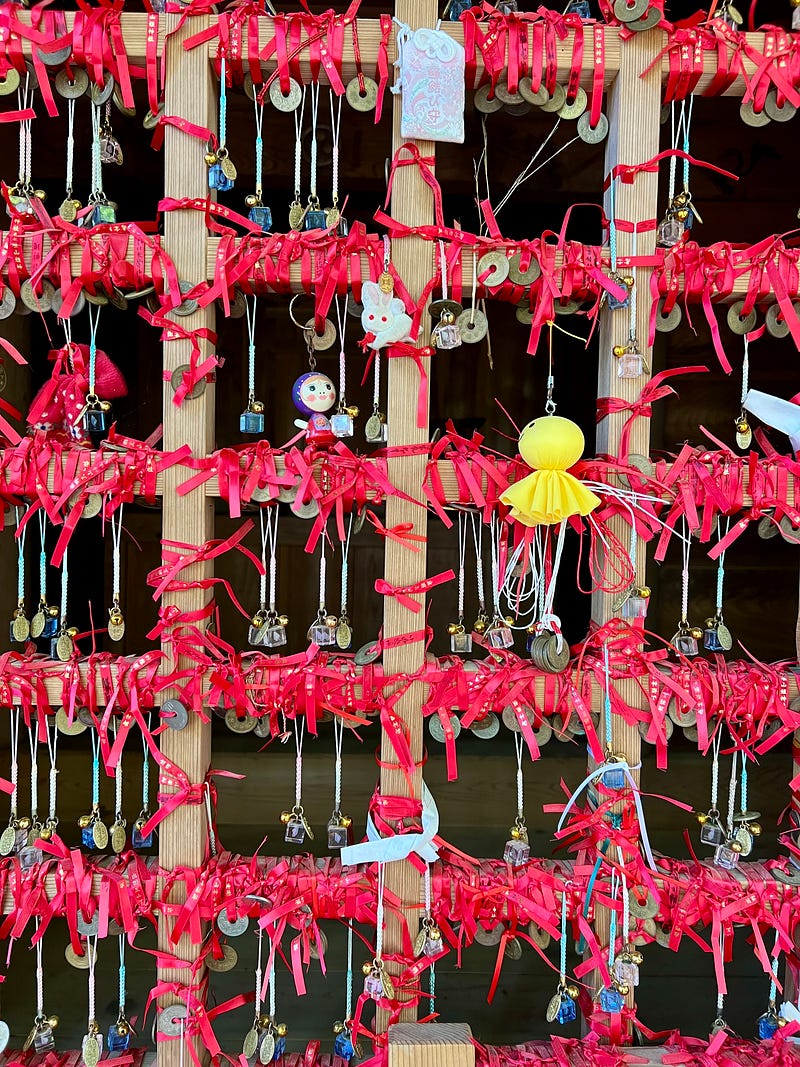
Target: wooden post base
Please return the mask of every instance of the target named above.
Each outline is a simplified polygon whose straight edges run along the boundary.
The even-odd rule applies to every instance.
[[[475,1067],[475,1048],[470,1027],[466,1024],[410,1023],[400,1023],[390,1026],[388,1031],[389,1067]]]

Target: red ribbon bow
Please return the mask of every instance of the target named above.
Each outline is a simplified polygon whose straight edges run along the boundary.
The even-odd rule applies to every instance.
[[[419,613],[422,605],[411,597],[415,595],[420,595],[439,585],[454,579],[455,576],[453,570],[449,570],[409,586],[395,586],[382,579],[376,579],[375,584],[375,589],[379,594],[395,597],[400,604],[415,613]]]

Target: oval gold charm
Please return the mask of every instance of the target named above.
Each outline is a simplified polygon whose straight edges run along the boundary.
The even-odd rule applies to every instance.
[[[61,204],[59,208],[59,215],[64,221],[73,222],[77,215],[76,201],[67,196]]]
[[[18,615],[14,617],[12,624],[12,631],[13,637],[16,642],[23,643],[28,639],[30,632],[30,623],[24,615]]]
[[[724,623],[720,622],[717,627],[717,638],[724,651],[730,651],[733,646],[733,640],[732,635],[729,629]]]
[[[0,836],[0,856],[7,856],[12,853],[16,840],[16,831],[13,825],[9,825],[4,830]]]
[[[336,632],[336,643],[339,648],[344,651],[350,647],[352,640],[352,630],[348,623],[341,622],[337,625]]]
[[[748,427],[746,432],[737,431],[735,437],[738,448],[744,451],[749,449],[752,442],[752,430]]]
[[[112,829],[110,837],[112,850],[118,855],[124,850],[126,842],[126,834],[125,827],[120,823],[115,823]]]
[[[545,1015],[548,1023],[553,1023],[557,1018],[561,1003],[561,995],[557,993],[552,996],[548,1004]]]
[[[113,622],[109,620],[107,630],[109,637],[112,641],[120,641],[125,633],[125,623],[124,619],[120,622]]]
[[[84,1038],[82,1050],[83,1064],[87,1067],[97,1067],[100,1057],[99,1042],[94,1034],[89,1034]]]
[[[242,1047],[242,1053],[246,1059],[250,1059],[255,1055],[258,1045],[258,1032],[253,1027],[245,1036]]]
[[[266,1033],[262,1039],[259,1049],[259,1062],[263,1065],[270,1063],[274,1055],[275,1047],[275,1041],[274,1036],[270,1033]]]
[[[99,851],[103,851],[107,848],[109,841],[109,835],[107,827],[100,820],[96,820],[93,825],[92,835],[95,845]]]
[[[224,156],[220,161],[221,170],[226,178],[231,181],[235,181],[238,175],[237,169],[229,156]]]
[[[414,941],[413,948],[413,955],[418,958],[422,955],[425,945],[427,937],[427,928],[421,927]]]
[[[56,650],[59,661],[68,662],[72,657],[74,650],[74,643],[72,638],[68,633],[63,633],[57,638],[56,645]]]
[[[300,202],[294,202],[290,205],[288,219],[290,229],[297,232],[301,230],[306,211],[305,207]]]

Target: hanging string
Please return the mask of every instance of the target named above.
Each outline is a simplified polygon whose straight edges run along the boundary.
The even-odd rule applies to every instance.
[[[476,586],[479,611],[481,614],[485,614],[485,599],[482,548],[483,525],[476,513],[471,513],[472,533],[476,559]]]
[[[96,732],[92,729],[90,737],[92,752],[92,804],[93,814],[99,808],[100,796],[100,739]]]
[[[317,131],[317,123],[320,87],[319,82],[311,82],[309,89],[311,101],[312,132],[310,154],[310,202],[316,206],[318,202],[317,191],[317,164],[318,154]]]
[[[562,985],[566,983],[567,954],[567,934],[568,896],[567,891],[568,887],[572,885],[572,881],[568,880],[565,884],[562,892],[561,901],[561,928],[559,973],[560,981]]]
[[[320,548],[319,588],[319,610],[320,616],[324,616],[326,605],[326,587],[327,565],[324,548],[324,541],[321,541]]]
[[[719,768],[719,756],[721,745],[721,728],[715,735],[712,741],[712,772],[711,795],[711,811],[718,811]]]
[[[227,81],[226,58],[224,54],[220,57],[220,85],[219,108],[219,144],[220,148],[226,147],[227,123]]]
[[[122,824],[123,790],[123,756],[121,751],[115,769],[115,820],[118,824]],[[117,736],[117,723],[115,719],[113,731],[115,740]]]
[[[723,603],[724,579],[725,574],[724,567],[726,549],[722,549],[718,557],[715,610],[718,617],[722,617]],[[717,529],[718,541],[723,541],[728,534],[730,529],[730,517],[726,517],[725,522],[725,530],[723,534],[721,521],[718,521]]]
[[[41,920],[38,915],[34,919],[36,962],[36,1002],[37,1006],[36,1017],[36,1022],[40,1023],[44,1022],[44,981],[43,958],[43,939],[38,937]]]
[[[638,297],[637,290],[637,268],[631,265],[631,274],[634,280],[629,292],[629,343],[633,345],[637,345],[637,301]],[[637,255],[637,231],[634,229],[631,235],[631,253],[632,261],[635,262]]]
[[[259,201],[261,201],[263,188],[262,186],[263,178],[263,138],[262,134],[263,126],[264,106],[263,102],[259,102],[258,94],[256,93],[253,100],[254,108],[254,116],[256,136],[255,141],[255,192]]]
[[[339,154],[342,96],[336,97],[337,103],[335,109],[334,104],[335,93],[330,89],[329,95],[332,135],[332,204],[333,208],[338,208],[339,178]]]
[[[746,397],[749,390],[749,370],[750,366],[749,357],[749,342],[748,337],[745,333],[744,340],[744,349],[742,369],[741,405],[743,411]]]
[[[61,571],[61,592],[60,621],[62,629],[66,627],[68,588],[68,547],[65,547],[62,560]]]
[[[334,304],[336,313],[340,343],[339,352],[339,409],[343,410],[346,405],[346,368],[345,345],[345,336],[347,320],[347,316],[338,293],[334,298]]]
[[[550,132],[546,136],[529,161],[513,181],[499,203],[493,210],[496,217],[516,190],[525,182],[550,162],[580,139],[577,135],[568,141],[537,166],[533,166],[560,125],[562,119],[558,118]]]
[[[458,592],[457,613],[459,622],[463,619],[465,603],[465,569],[466,535],[465,516],[460,510],[457,514],[458,556],[459,561],[458,576]]]
[[[555,414],[556,410],[556,404],[553,398],[554,388],[553,357],[553,321],[548,321],[548,374],[546,384],[546,395],[545,410],[546,414],[551,415]]]
[[[604,723],[604,737],[606,749],[613,752],[613,724],[611,698],[609,652],[607,642],[603,646],[604,680],[603,705]]]
[[[671,138],[671,147],[674,151],[670,154],[668,188],[668,204],[671,204],[675,195],[675,186],[677,163],[677,158],[675,151],[677,148],[679,136],[679,128],[676,130],[676,108],[674,100],[670,108]]]
[[[10,727],[10,757],[11,761],[10,772],[10,779],[12,786],[10,801],[10,815],[12,824],[16,819],[18,800],[18,778],[19,770],[18,755],[20,712],[19,706],[15,706],[9,719]]]
[[[30,195],[31,189],[32,126],[32,118],[20,120],[19,145],[19,184],[21,192],[25,195]],[[25,79],[17,93],[18,107],[21,112],[27,110],[32,106],[34,89],[31,84],[30,73],[26,72]]]
[[[113,567],[112,588],[112,601],[118,602],[121,595],[121,542],[123,509],[124,505],[120,504],[116,511],[112,513],[109,519],[111,527],[112,545],[112,563]]]
[[[104,199],[102,171],[100,138],[101,120],[101,105],[92,102],[91,107],[92,137],[91,152],[91,192],[90,201],[95,202]]]
[[[92,1024],[96,1022],[96,994],[95,971],[97,959],[98,945],[98,934],[87,936],[86,943],[86,952],[88,960],[88,1009],[89,1033],[91,1033]]]
[[[46,584],[47,568],[46,539],[46,516],[43,510],[39,512],[40,549],[39,558],[39,573],[40,601],[42,605],[46,604]]]
[[[39,828],[38,809],[38,742],[36,738],[35,731],[32,727],[28,727],[29,745],[31,760],[30,781],[31,803],[31,820],[32,828]]]
[[[691,536],[687,531],[687,525],[685,515],[682,519],[682,533],[681,537],[682,559],[681,584],[681,623],[688,624],[689,577],[689,567],[691,548]]]
[[[59,732],[54,721],[52,731],[52,735],[48,724],[45,725],[50,767],[49,774],[49,797],[48,826],[53,830],[56,826],[58,821],[56,816],[58,771],[56,766],[58,739]]]
[[[126,935],[123,933],[118,935],[119,959],[119,966],[118,979],[119,983],[118,992],[119,1016],[124,1018],[126,1003],[126,974],[125,951],[125,945]]]
[[[385,863],[378,860],[377,865],[377,895],[376,918],[376,937],[375,960],[380,961],[382,957],[383,938],[384,928],[384,901],[385,879]]]
[[[213,818],[211,788],[209,782],[204,782],[204,800],[207,819],[210,856],[217,857],[217,844]]]
[[[302,138],[304,113],[306,94],[306,87],[305,84],[302,88],[301,102],[299,106],[293,113],[295,133],[294,181],[294,186],[295,202],[300,202],[302,177],[301,173],[302,151]]]
[[[23,527],[20,531],[20,523],[21,511],[20,507],[15,506],[15,514],[17,533],[16,539],[18,560],[17,561],[17,593],[18,605],[22,606],[25,596],[25,549],[27,526]]]
[[[88,391],[89,396],[95,396],[96,380],[96,355],[97,351],[96,338],[100,315],[102,309],[101,306],[94,306],[90,303],[88,308],[90,332],[89,341]]]
[[[342,752],[344,723],[341,718],[335,716],[334,721],[335,763],[334,813],[340,813],[342,785]]]
[[[274,1023],[276,1015],[276,975],[274,955],[270,969],[269,984],[269,1015]]]
[[[347,920],[347,953],[346,976],[346,993],[345,1016],[345,1023],[349,1022],[352,1018],[353,1002],[353,929],[352,920]]]
[[[609,201],[609,244],[611,271],[612,274],[617,275],[617,269],[618,256],[617,247],[616,202],[616,177],[612,176],[609,183],[608,195]]]
[[[259,926],[256,931],[257,941],[257,960],[255,972],[255,994],[256,1016],[260,1016],[263,1002],[262,997],[262,977],[263,929]]]
[[[727,824],[728,836],[732,837],[734,824],[733,818],[735,811],[737,784],[737,762],[738,750],[734,749],[732,759],[731,776],[729,786],[728,805]]]
[[[524,741],[524,736],[520,732],[514,734],[517,768],[516,778],[517,798],[517,817],[519,823],[524,822],[524,779],[522,759],[523,759]]]
[[[142,735],[143,758],[142,767],[142,809],[145,813],[149,811],[149,747],[146,738]],[[150,733],[151,719],[151,713],[148,712],[146,720],[147,732]]]
[[[255,337],[257,306],[257,298],[254,294],[251,298],[245,298],[245,306],[248,337],[248,397],[250,401],[255,400],[255,362],[256,344]]]
[[[305,718],[301,716],[299,724],[296,717],[293,722],[296,748],[295,777],[295,804],[296,808],[302,807],[302,753],[305,725]]]

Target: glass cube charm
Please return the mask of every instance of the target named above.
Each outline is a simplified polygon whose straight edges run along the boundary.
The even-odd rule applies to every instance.
[[[518,839],[511,839],[506,842],[502,859],[513,867],[521,866],[528,862],[530,855],[530,848],[529,844],[526,840]]]
[[[34,215],[34,210],[29,198],[24,196],[14,195],[9,194],[9,203],[7,206],[7,214],[13,218],[12,207],[17,213]]]
[[[599,1002],[601,1010],[611,1013],[620,1012],[624,1005],[624,998],[620,992],[613,988],[604,988],[600,993],[599,998]]]
[[[556,1021],[562,1026],[574,1021],[577,1017],[577,1006],[575,1001],[566,994],[562,994],[560,1003],[556,1017]]]
[[[275,1062],[283,1056],[286,1048],[286,1036],[276,1036],[275,1041],[275,1048],[271,1062]]]
[[[504,624],[495,624],[486,631],[486,637],[488,645],[493,648],[510,648],[513,644],[513,634],[510,627]]]
[[[716,625],[704,628],[703,639],[703,646],[705,650],[717,652],[725,652],[724,646],[720,642]]]
[[[285,831],[285,842],[294,845],[302,845],[305,839],[306,831],[302,820],[293,816],[286,824]]]
[[[95,850],[95,845],[92,824],[87,827],[82,828],[81,833],[81,842],[83,847],[91,851]]]
[[[344,1030],[336,1035],[334,1042],[334,1055],[349,1061],[355,1054],[355,1048],[350,1033],[346,1030]]]
[[[240,416],[240,433],[264,435],[265,420],[263,411],[255,411],[248,407]]]
[[[729,870],[734,868],[738,865],[740,857],[740,852],[731,848],[729,843],[725,842],[717,847],[714,854],[713,861],[714,865]]]
[[[461,346],[462,342],[460,331],[455,321],[455,317],[451,311],[444,309],[441,314],[439,321],[432,331],[431,342],[436,349],[449,350]]]
[[[303,222],[303,230],[308,231],[318,229],[325,229],[327,226],[327,221],[325,211],[317,208],[311,208],[306,213]]]
[[[336,638],[336,630],[335,626],[324,623],[315,623],[310,627],[309,634],[309,638],[311,642],[319,646],[325,646],[334,645]]]
[[[647,614],[648,603],[648,599],[644,597],[633,594],[626,598],[621,607],[621,617],[626,618],[645,618]]]
[[[47,614],[45,618],[44,628],[41,635],[41,639],[51,639],[58,633],[59,623],[57,616],[52,616]]]
[[[42,850],[31,845],[26,845],[20,849],[18,854],[21,870],[28,870],[42,862],[43,856]]]
[[[591,10],[589,0],[571,0],[566,10],[566,14],[577,14],[582,20],[587,20],[591,19]]]
[[[340,818],[333,818],[328,822],[327,829],[327,834],[328,848],[333,850],[343,848],[349,844],[350,832],[350,827],[343,822]]]
[[[668,214],[659,225],[657,233],[657,244],[662,247],[672,247],[681,241],[684,233],[684,225],[678,218],[671,214]]]
[[[466,631],[462,626],[457,632],[451,634],[451,652],[461,654],[471,653],[472,649],[472,635]]]
[[[116,223],[116,206],[110,202],[101,202],[95,204],[89,217],[91,226],[107,223]]]
[[[134,849],[150,849],[153,845],[154,835],[152,831],[146,835],[143,834],[141,829],[146,823],[141,821],[141,825],[138,821],[134,825],[131,837],[131,844]]]
[[[700,842],[705,845],[716,848],[724,842],[724,832],[722,827],[717,821],[709,820],[702,825],[700,829]]]
[[[375,971],[371,971],[365,978],[364,983],[364,993],[368,995],[373,1000],[377,1001],[384,997],[384,993],[383,984],[381,980],[380,974]]]
[[[284,626],[276,623],[263,628],[265,632],[263,644],[267,647],[273,648],[282,646],[287,643],[286,630]]]
[[[339,438],[353,437],[354,425],[352,416],[345,411],[334,413],[331,419],[331,429],[335,436]]]
[[[260,226],[263,233],[267,233],[272,227],[272,219],[271,210],[268,206],[260,205],[255,205],[249,209],[248,216],[248,220]]]
[[[758,1022],[758,1035],[760,1040],[767,1040],[773,1038],[779,1027],[778,1016],[774,1010],[770,1009],[759,1017]]]
[[[797,32],[800,31],[800,7],[793,7],[792,11],[792,15],[791,26],[793,32]]]
[[[627,351],[617,359],[617,376],[621,379],[634,379],[640,377],[643,371],[643,361],[640,353],[633,351]]]
[[[213,190],[220,191],[228,191],[234,187],[234,181],[226,176],[223,170],[220,162],[215,162],[209,167],[208,176],[208,187]]]
[[[109,1028],[107,1036],[107,1048],[109,1052],[121,1051],[125,1051],[129,1048],[131,1035],[130,1025],[125,1022],[118,1021],[112,1024]]]
[[[617,957],[614,962],[613,973],[614,977],[622,984],[626,984],[630,987],[637,987],[639,984],[639,966],[635,963],[623,957]]]
[[[518,7],[517,0],[501,0],[497,5],[497,10],[504,16],[518,12]]]
[[[83,428],[88,433],[106,433],[108,426],[108,412],[98,405],[87,408],[83,416]]]
[[[698,644],[696,638],[689,633],[680,633],[674,638],[673,643],[676,651],[687,657],[692,657],[698,655]]]
[[[612,765],[603,772],[602,779],[603,785],[608,789],[618,791],[623,789],[625,785],[625,775],[623,769]]]
[[[41,1025],[37,1026],[33,1041],[33,1047],[36,1053],[41,1053],[50,1051],[55,1048],[55,1043],[53,1030],[45,1021]]]
[[[610,310],[618,310],[627,308],[629,305],[629,292],[621,299],[609,292],[607,294],[607,303]]]

